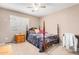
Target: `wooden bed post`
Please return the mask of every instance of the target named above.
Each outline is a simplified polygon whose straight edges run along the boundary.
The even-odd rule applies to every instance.
[[[43,39],[42,46],[40,50],[40,52],[44,52],[45,50],[45,21],[43,21],[43,34],[42,32],[43,36]]]
[[[45,52],[45,21],[43,21],[43,45],[44,49],[43,49]]]
[[[26,40],[28,40],[28,25],[26,25]]]
[[[40,24],[39,26],[39,31],[40,29]]]
[[[59,24],[57,24],[57,30],[58,42],[58,44],[60,39],[59,34]]]

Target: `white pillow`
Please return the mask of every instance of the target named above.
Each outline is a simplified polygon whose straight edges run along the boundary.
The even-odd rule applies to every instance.
[[[38,33],[39,33],[39,29],[35,29],[35,32]]]

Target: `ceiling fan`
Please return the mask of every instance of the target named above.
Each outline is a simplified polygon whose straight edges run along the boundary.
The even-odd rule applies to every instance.
[[[41,8],[46,8],[46,4],[42,3],[32,3],[26,8],[33,8],[33,6],[39,6]]]
[[[33,3],[26,8],[33,8],[32,12],[39,10],[39,8],[46,8],[47,6],[47,4],[39,3]]]

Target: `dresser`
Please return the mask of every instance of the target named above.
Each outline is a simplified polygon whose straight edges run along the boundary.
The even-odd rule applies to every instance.
[[[15,37],[16,43],[20,43],[25,42],[25,35],[23,34],[19,34],[15,35]]]

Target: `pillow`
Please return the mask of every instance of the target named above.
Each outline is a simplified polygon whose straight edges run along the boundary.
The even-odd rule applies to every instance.
[[[42,29],[39,30],[40,33],[44,33]],[[45,34],[47,33],[46,31]]]
[[[39,29],[35,29],[35,32],[38,33],[39,33]]]

